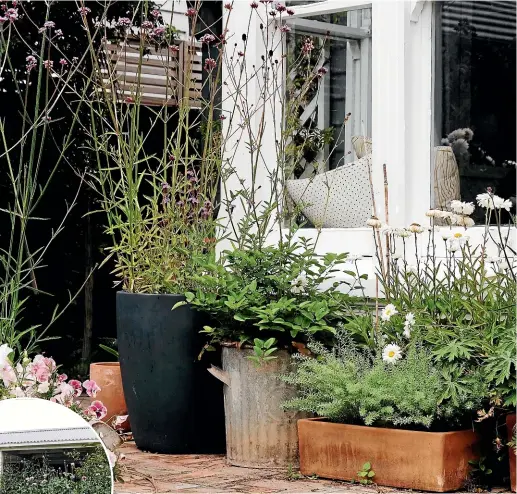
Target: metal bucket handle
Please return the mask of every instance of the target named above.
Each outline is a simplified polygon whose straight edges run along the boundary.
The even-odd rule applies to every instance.
[[[228,386],[230,386],[230,378],[229,373],[224,371],[220,368],[216,366],[212,365],[211,366],[211,367],[207,369],[207,371],[222,382]]]

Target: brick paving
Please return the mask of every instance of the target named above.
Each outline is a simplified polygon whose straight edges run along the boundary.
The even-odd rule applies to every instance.
[[[290,473],[286,470],[267,470],[236,467],[227,464],[223,455],[166,455],[147,453],[138,450],[132,441],[123,445],[119,451],[125,456],[120,462],[123,482],[116,482],[115,494],[139,494],[194,493],[220,494],[227,493],[255,493],[259,494],[282,493],[329,493],[348,492],[356,494],[365,494],[397,492],[393,489],[357,485],[320,479],[302,478],[296,470]]]

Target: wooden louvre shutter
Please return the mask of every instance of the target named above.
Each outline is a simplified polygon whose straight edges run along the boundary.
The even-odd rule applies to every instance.
[[[157,47],[149,44],[145,45],[142,57],[140,43],[138,39],[118,43],[110,42],[105,43],[104,48],[105,64],[101,69],[103,85],[108,92],[115,91],[119,102],[139,96],[141,104],[147,106],[175,106],[182,98],[187,97],[186,88],[190,88],[188,96],[190,105],[198,106],[201,97],[202,79],[202,66],[201,43],[195,43],[180,41],[176,43],[177,50],[172,50],[167,47]]]

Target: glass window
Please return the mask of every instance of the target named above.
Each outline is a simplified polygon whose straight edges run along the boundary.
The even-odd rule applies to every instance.
[[[516,175],[516,3],[512,1],[438,1],[437,50],[437,108],[442,145],[451,145],[459,170],[461,200],[475,201],[475,196],[490,186],[495,194],[512,199],[515,214]],[[476,222],[483,223],[483,212],[478,207]]]
[[[345,12],[331,13],[322,12],[313,15],[288,19],[291,30],[287,38],[288,68],[288,81],[295,81],[298,76],[303,80],[304,68],[299,62],[299,53],[307,39],[311,40],[315,47],[308,62],[314,67],[325,67],[325,76],[316,79],[299,110],[299,124],[318,145],[312,146],[300,162],[295,174],[297,178],[306,177],[312,173],[332,169],[356,159],[352,144],[352,136],[357,135],[371,136],[371,8]],[[299,6],[299,2],[291,2],[295,6]],[[322,138],[316,141],[314,135]]]

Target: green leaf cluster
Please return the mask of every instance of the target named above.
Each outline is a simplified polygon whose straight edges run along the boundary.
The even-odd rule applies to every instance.
[[[408,347],[403,358],[395,363],[384,362],[378,352],[357,348],[346,333],[338,333],[337,343],[331,350],[318,343],[310,343],[309,348],[318,358],[300,355],[294,355],[298,365],[293,373],[282,378],[298,388],[298,396],[284,404],[285,408],[309,412],[336,422],[354,423],[382,427],[401,427],[415,429],[448,429],[469,423],[473,412],[478,408],[487,391],[481,373],[472,376],[469,386],[461,389],[454,399],[442,400],[443,389],[447,383],[440,367],[424,347],[414,345]]]
[[[332,335],[338,322],[345,318],[341,303],[349,297],[339,290],[341,282],[334,282],[333,278],[340,265],[345,262],[346,254],[328,254],[321,256],[316,254],[312,245],[305,238],[298,241],[282,241],[276,245],[223,252],[218,263],[206,263],[199,269],[205,273],[195,279],[198,289],[194,292],[185,293],[188,302],[211,317],[212,324],[202,330],[209,336],[211,344],[223,342],[251,343],[256,337],[261,340],[275,338],[279,347],[291,346],[291,341],[304,341],[308,335]]]

